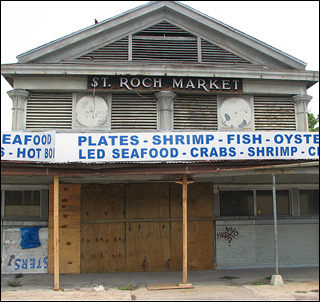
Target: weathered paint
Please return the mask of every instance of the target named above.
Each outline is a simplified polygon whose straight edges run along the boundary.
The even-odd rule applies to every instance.
[[[1,273],[9,274],[28,273],[47,273],[48,244],[48,228],[42,227],[39,231],[39,237],[41,245],[37,248],[23,249],[20,244],[21,238],[20,232],[20,228],[11,228],[3,230],[3,245],[1,265]]]

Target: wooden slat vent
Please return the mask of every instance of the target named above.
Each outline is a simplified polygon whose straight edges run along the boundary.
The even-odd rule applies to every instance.
[[[203,39],[201,39],[201,50],[202,62],[207,63],[231,64],[251,64],[250,62],[232,53],[227,51],[222,48]]]
[[[188,129],[193,130],[218,130],[217,115],[217,100],[216,96],[202,95],[193,96],[189,95],[178,95],[174,102],[174,130],[184,130]]]
[[[153,95],[124,95],[112,95],[112,109],[111,128],[114,130],[134,130],[138,129],[151,130],[157,130],[157,102]]]
[[[176,61],[198,62],[198,55],[197,38],[186,31],[168,22],[164,21],[160,23],[143,30],[133,35],[132,44],[132,60],[139,60],[166,61],[168,62],[173,61],[178,62]]]
[[[76,59],[76,60],[80,61],[89,62],[93,61],[96,62],[101,62],[113,60],[118,60],[122,61],[124,60],[128,60],[128,37],[122,39],[102,47],[91,52]]]
[[[289,97],[260,96],[255,96],[254,101],[255,130],[291,130],[295,131],[296,129],[295,110],[293,100]]]
[[[64,129],[72,129],[72,94],[32,94],[27,102],[26,127],[30,129],[35,128]]]

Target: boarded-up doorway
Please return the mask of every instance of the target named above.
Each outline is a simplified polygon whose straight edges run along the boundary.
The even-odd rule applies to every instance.
[[[82,185],[81,198],[81,273],[112,272],[126,272],[173,271],[182,270],[182,202],[181,185],[165,183],[145,183],[141,184],[88,184]],[[214,252],[213,193],[212,184],[204,183],[188,185],[188,251],[189,257],[188,270],[210,270],[214,268]]]

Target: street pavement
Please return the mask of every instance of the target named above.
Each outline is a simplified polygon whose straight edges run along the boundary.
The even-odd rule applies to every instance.
[[[203,271],[188,271],[188,282],[194,287],[186,289],[181,288],[175,289],[148,290],[147,285],[158,284],[177,284],[182,283],[182,272],[166,272],[124,273],[76,274],[60,274],[60,291],[53,291],[53,274],[26,274],[21,276],[2,274],[1,279],[1,301],[91,301],[96,300],[105,301],[109,300],[118,301],[123,300],[128,301],[132,300],[169,301],[175,300],[182,301],[198,300],[225,301],[272,301],[276,300],[289,301],[302,300],[319,301],[319,267],[309,267],[305,268],[280,268],[279,272],[285,285],[270,285],[270,279],[274,272],[273,268],[259,269],[246,269]],[[15,281],[17,286],[13,286]]]

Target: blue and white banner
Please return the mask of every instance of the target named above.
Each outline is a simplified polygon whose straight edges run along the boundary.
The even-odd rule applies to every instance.
[[[1,160],[28,161],[36,161],[53,162],[55,158],[55,131],[50,131],[46,132],[1,132]]]
[[[87,163],[100,162],[152,162],[197,161],[265,159],[319,159],[319,133],[307,132],[204,132],[173,132],[119,133],[57,133],[45,132],[41,134],[37,133],[20,133],[20,138],[13,132],[1,134],[1,160],[20,160],[43,161],[62,163],[71,162],[83,162]]]

